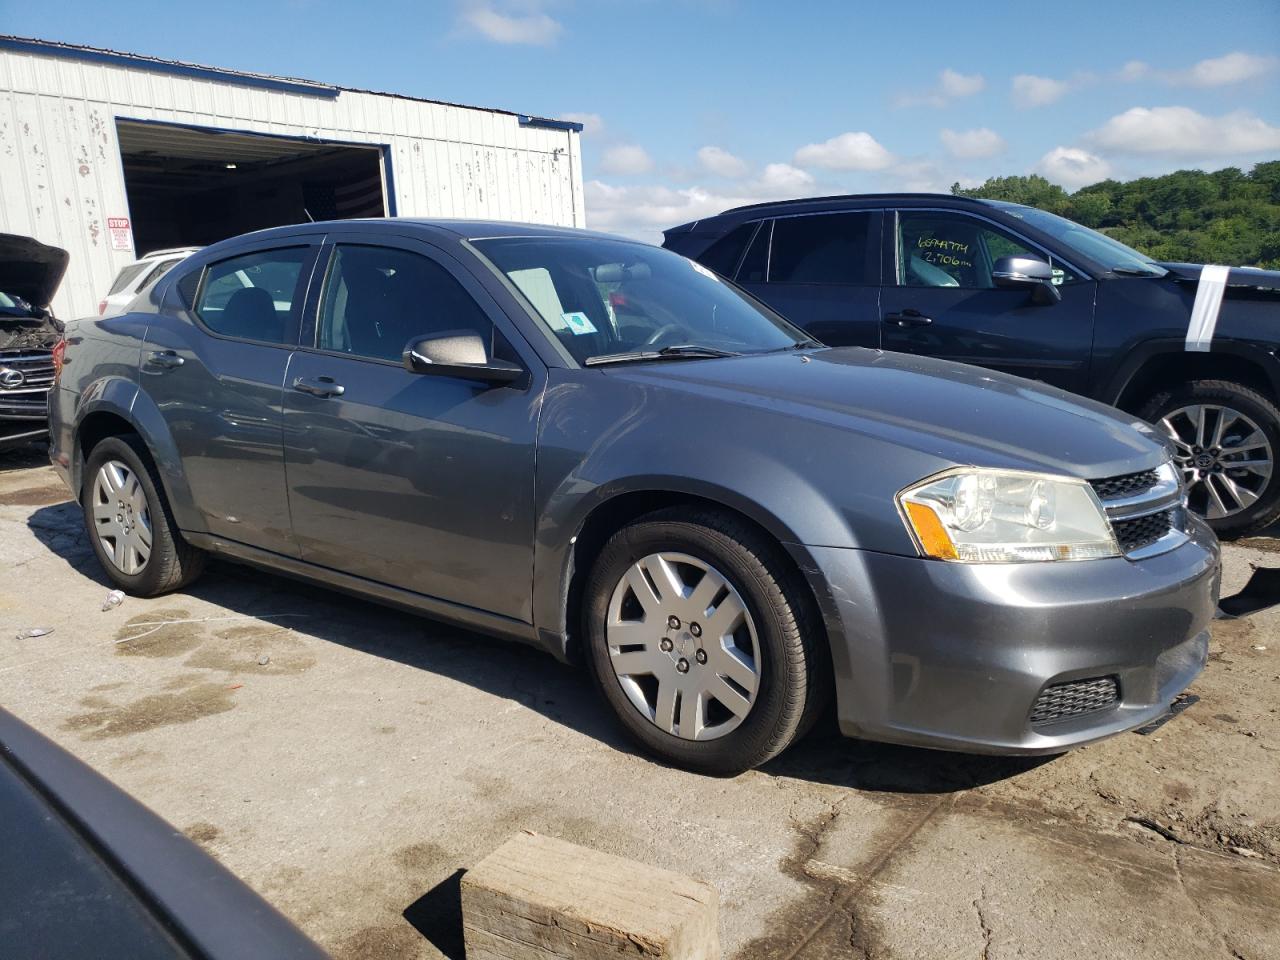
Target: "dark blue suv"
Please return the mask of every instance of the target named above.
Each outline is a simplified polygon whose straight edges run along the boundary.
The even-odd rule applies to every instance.
[[[1280,519],[1280,485],[1273,470],[1280,445],[1280,322],[1280,272],[1157,262],[1096,231],[1032,207],[946,195],[899,194],[805,199],[741,207],[666,231],[664,245],[728,277],[817,338],[833,346],[853,345],[927,355],[976,364],[1035,379],[1117,406],[1160,426],[1175,446],[1193,509],[1206,517],[1220,536],[1242,536]]]

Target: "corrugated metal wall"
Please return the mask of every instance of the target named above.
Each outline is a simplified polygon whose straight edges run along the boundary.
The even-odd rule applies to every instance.
[[[92,315],[118,269],[135,258],[134,253],[112,250],[106,219],[129,216],[115,123],[117,118],[153,120],[289,136],[389,145],[396,213],[401,216],[481,217],[583,227],[584,223],[579,134],[575,132],[519,125],[517,116],[389,96],[343,91],[335,98],[245,86],[219,80],[170,75],[158,71],[0,49],[0,232],[28,235],[69,250],[72,264],[53,307],[60,317]]]

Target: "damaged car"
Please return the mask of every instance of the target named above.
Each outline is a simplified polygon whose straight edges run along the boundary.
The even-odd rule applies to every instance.
[[[0,447],[35,441],[46,434],[48,413],[47,396],[54,379],[56,356],[64,325],[53,316],[50,304],[66,270],[69,257],[64,249],[43,244],[30,237],[0,234]]]
[[[72,320],[51,414],[51,460],[81,504],[90,545],[115,585],[150,597],[189,585],[210,555],[230,558],[539,647],[568,662],[583,661],[609,709],[647,751],[704,773],[733,774],[771,759],[811,726],[834,694],[840,728],[849,737],[1003,754],[1060,752],[1152,722],[1204,667],[1220,578],[1219,545],[1206,524],[1185,509],[1181,475],[1162,436],[1130,415],[1028,380],[930,358],[821,344],[699,263],[655,247],[587,231],[508,223],[392,219],[318,223],[278,228],[211,245],[173,269],[119,317]]]

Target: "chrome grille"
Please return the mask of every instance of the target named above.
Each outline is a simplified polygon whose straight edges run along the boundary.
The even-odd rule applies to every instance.
[[[1045,688],[1036,700],[1031,710],[1030,721],[1033,725],[1045,724],[1107,709],[1116,704],[1119,699],[1118,679],[1113,675],[1053,685]]]
[[[1174,548],[1186,541],[1186,512],[1178,473],[1170,461],[1155,469],[1089,481],[1106,513],[1120,550],[1131,559],[1142,559]]]
[[[1131,497],[1151,489],[1159,483],[1159,475],[1155,469],[1092,481],[1091,483],[1100,500],[1105,501]]]
[[[51,351],[0,351],[0,420],[44,420],[47,416],[47,395],[54,378],[54,366]],[[5,387],[5,374],[11,371],[21,374],[21,382]]]

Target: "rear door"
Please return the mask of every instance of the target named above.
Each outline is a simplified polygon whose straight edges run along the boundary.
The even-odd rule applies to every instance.
[[[293,527],[305,561],[424,595],[529,622],[532,590],[534,458],[537,418],[545,371],[488,294],[455,258],[426,241],[353,228],[331,232],[326,274],[316,296],[316,321],[290,368],[285,410],[285,447]],[[411,373],[402,366],[401,353],[410,338],[459,330],[481,334],[493,355],[526,366],[528,377],[496,388],[473,381]]]
[[[176,318],[161,313],[147,331],[141,359],[140,383],[161,411],[180,455],[194,502],[204,515],[210,534],[295,557],[285,484],[282,436],[282,397],[286,374],[301,325],[302,310],[322,234],[257,243],[179,278],[173,294],[179,304]]]
[[[880,257],[881,212],[861,210],[781,217],[762,221],[737,271],[737,282],[800,327],[830,346],[880,347]]]
[[[932,356],[975,364],[1039,380],[1076,392],[1086,392],[1092,344],[1095,283],[1047,251],[985,219],[956,211],[903,209],[890,214],[885,233],[889,239],[885,258],[889,274],[881,295],[884,349]],[[1035,303],[1027,289],[998,288],[990,276],[994,260],[1008,255],[1030,255],[1051,263],[1062,302],[1046,305]]]

